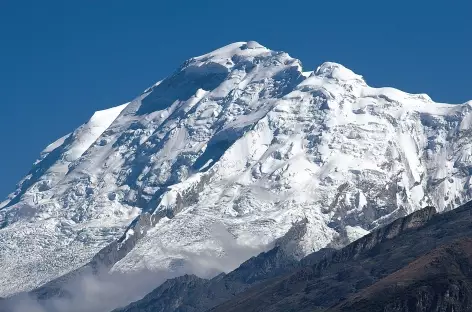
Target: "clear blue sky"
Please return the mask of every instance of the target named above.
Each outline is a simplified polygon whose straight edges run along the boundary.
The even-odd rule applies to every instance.
[[[255,40],[272,49],[286,51],[302,61],[306,70],[313,69],[324,61],[340,62],[365,77],[368,83],[374,86],[393,86],[412,93],[427,93],[436,101],[459,103],[472,99],[472,42],[471,1],[408,1],[320,1],[312,0],[296,1],[236,0],[202,1],[190,0],[156,1],[84,0],[79,1],[63,0],[0,0],[0,198],[6,196],[29,170],[33,161],[47,144],[71,131],[89,118],[94,111],[127,102],[150,85],[168,75],[187,58],[205,53],[230,42]]]

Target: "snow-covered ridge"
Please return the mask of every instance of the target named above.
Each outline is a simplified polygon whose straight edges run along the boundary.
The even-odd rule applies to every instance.
[[[249,257],[269,248],[298,221],[307,220],[307,230],[296,249],[300,257],[325,246],[340,246],[395,218],[429,205],[445,210],[471,199],[470,177],[472,173],[471,102],[457,105],[435,103],[426,95],[409,94],[392,88],[370,88],[363,77],[339,64],[327,62],[314,69],[303,69],[300,61],[283,52],[272,51],[255,42],[238,42],[187,61],[172,75],[149,88],[130,103],[95,114],[88,123],[46,148],[30,174],[0,210],[0,261],[8,269],[0,270],[0,297],[35,287],[85,264],[101,249],[118,239],[129,250],[110,267],[113,272],[134,272],[142,270],[165,270],[173,274],[194,273],[206,277],[230,270]]]
[[[34,164],[34,166],[30,173],[19,183],[16,192],[9,195],[10,200],[5,202],[4,205],[12,204],[17,202],[21,196],[28,195],[24,192],[33,191],[35,196],[39,192],[43,192],[51,188],[63,178],[69,169],[69,165],[74,161],[80,158],[87,150],[102,134],[118,116],[127,105],[127,103],[119,106],[104,110],[95,112],[89,121],[81,126],[72,133],[62,137],[49,145],[41,152],[40,157]]]

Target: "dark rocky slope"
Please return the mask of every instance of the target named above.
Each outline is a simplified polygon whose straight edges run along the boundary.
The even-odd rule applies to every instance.
[[[334,307],[327,310],[327,312],[428,312],[439,312],[448,311],[461,312],[472,311],[472,239],[467,237],[437,248],[414,261],[405,267],[370,286]]]
[[[413,261],[444,244],[448,244],[457,239],[472,237],[472,204],[468,203],[452,211],[442,214],[433,215],[434,209],[428,208],[396,221],[391,224],[368,235],[340,250],[332,253],[320,261],[303,267],[290,274],[276,278],[262,285],[249,289],[235,298],[211,310],[224,312],[237,311],[322,311],[336,304],[340,304],[350,296],[361,291],[401,269],[406,267]],[[424,310],[407,310],[398,307],[387,311],[406,312]],[[466,296],[468,293],[460,292]],[[343,311],[352,311],[348,309]]]

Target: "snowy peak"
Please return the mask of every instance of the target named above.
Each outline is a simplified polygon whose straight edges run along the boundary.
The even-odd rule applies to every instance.
[[[148,90],[150,94],[143,99],[141,106],[138,110],[138,114],[145,114],[167,108],[174,110],[171,106],[176,100],[180,102],[186,101],[192,97],[195,99],[190,106],[197,104],[201,97],[214,99],[227,97],[242,90],[252,82],[262,81],[278,74],[290,68],[295,71],[290,75],[300,76],[301,65],[298,60],[291,58],[287,53],[275,52],[261,46],[255,42],[238,42],[224,47],[204,55],[189,59],[174,74]]]
[[[204,63],[211,62],[216,63],[227,66],[229,68],[234,65],[234,62],[240,60],[250,60],[259,57],[263,57],[274,53],[273,51],[266,48],[254,41],[247,42],[239,42],[233,43],[209,53],[205,54],[201,56],[190,59],[187,63],[198,62]]]
[[[270,50],[255,41],[251,41],[247,42],[238,42],[232,43],[208,53],[198,57],[193,58],[196,59],[209,58],[230,58],[236,55],[241,54],[254,54],[253,50],[258,51],[254,53],[270,52]]]
[[[325,62],[317,68],[313,75],[320,76],[318,77],[323,77],[335,79],[339,81],[355,81],[359,83],[365,84],[364,80],[363,80],[362,76],[356,74],[349,69],[340,64],[331,62]]]
[[[90,121],[48,147],[5,207],[0,208],[0,260],[9,269],[0,271],[0,296],[33,288],[84,265],[94,259],[106,259],[110,272],[124,274],[145,270],[168,272],[169,277],[188,273],[206,277],[233,269],[246,259],[277,244],[284,237],[290,236],[290,248],[300,257],[324,247],[339,247],[398,217],[432,204],[440,211],[447,210],[472,198],[472,144],[470,140],[472,121],[470,102],[463,105],[434,103],[428,96],[410,94],[391,88],[372,88],[358,75],[339,64],[326,61],[313,72],[304,71],[300,61],[283,52],[272,51],[255,42],[238,42],[187,61],[172,74],[157,83],[127,104],[95,114]],[[296,224],[304,226],[293,233]]]

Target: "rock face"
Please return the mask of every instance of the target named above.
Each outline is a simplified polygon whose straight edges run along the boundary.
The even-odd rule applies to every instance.
[[[291,273],[265,282],[251,288],[211,310],[216,312],[263,311],[373,311],[404,312],[437,311],[469,311],[472,300],[470,263],[472,254],[472,230],[470,226],[472,219],[472,204],[469,203],[457,209],[443,214],[437,214],[431,217],[432,209],[425,209],[415,216],[403,218],[382,229],[377,230],[340,250],[329,253],[320,260],[315,258],[305,263],[301,262],[302,266]]]
[[[400,270],[384,278],[342,303],[326,311],[329,312],[348,311],[353,312],[361,311],[370,312],[415,312],[472,311],[472,238],[463,238],[433,250]]]
[[[408,230],[419,228],[428,222],[436,212],[435,207],[426,207],[407,216],[396,220],[384,227],[372,232],[343,248],[339,251],[334,251],[331,256],[323,261],[328,265],[334,262],[341,262],[346,260],[355,259],[362,254],[374,248],[383,242],[394,238]],[[323,266],[323,262],[319,262],[316,266]]]
[[[171,75],[153,86],[127,104],[97,113],[86,124],[47,147],[27,177],[0,207],[0,297],[10,295],[46,284],[59,291],[58,278],[68,279],[85,269],[97,272],[101,267],[109,274],[137,274],[141,272],[163,272],[170,278],[187,274],[207,278],[233,270],[250,257],[273,248],[295,223],[306,220],[307,226],[302,238],[290,247],[298,259],[323,248],[339,248],[379,227],[428,205],[436,206],[439,212],[449,210],[471,198],[472,147],[470,139],[472,123],[472,102],[456,105],[435,103],[425,95],[408,94],[391,88],[371,88],[362,77],[339,64],[326,62],[313,71],[304,71],[300,61],[283,52],[272,51],[254,42],[238,42],[187,61]]]

